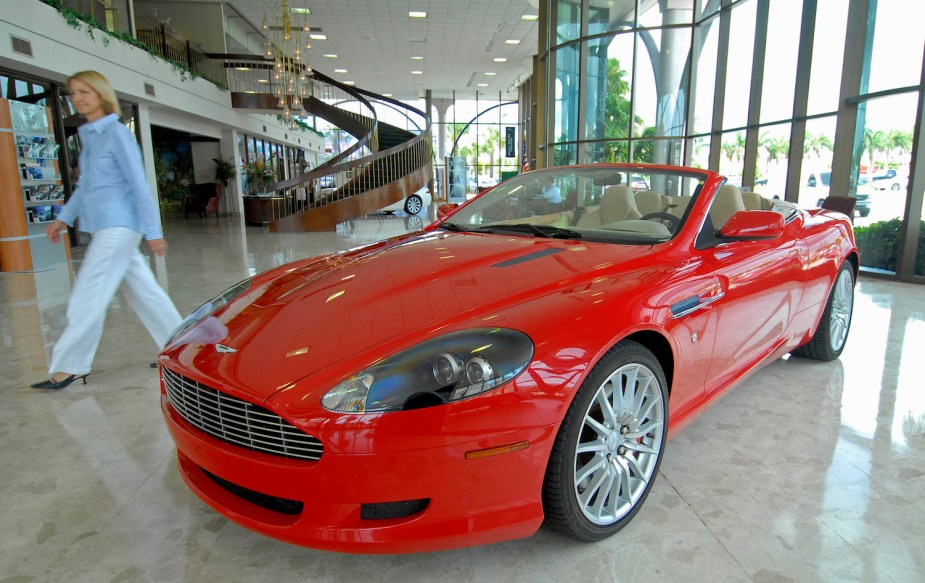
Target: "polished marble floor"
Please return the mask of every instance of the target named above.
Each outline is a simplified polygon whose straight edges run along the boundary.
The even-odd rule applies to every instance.
[[[156,349],[136,318],[118,299],[111,309],[90,382],[58,392],[38,392],[27,385],[45,377],[48,352],[63,324],[72,267],[79,265],[79,252],[72,263],[34,274],[0,274],[0,582],[131,582],[394,581],[409,582],[738,581],[925,582],[925,287],[863,279],[858,284],[852,333],[842,358],[829,364],[783,358],[754,375],[699,417],[669,443],[658,481],[636,520],[618,535],[597,544],[576,543],[543,529],[528,539],[448,552],[397,556],[354,556],[309,550],[264,538],[222,518],[193,496],[178,477],[172,445],[160,414],[156,372],[148,367]],[[159,278],[183,313],[244,277],[288,261],[383,238],[417,226],[412,218],[380,215],[356,221],[331,234],[271,234],[233,219],[168,219],[169,255],[154,262]]]

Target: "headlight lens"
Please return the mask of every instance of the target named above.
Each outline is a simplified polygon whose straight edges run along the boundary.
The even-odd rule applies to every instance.
[[[518,331],[500,328],[480,328],[449,333],[394,355],[344,380],[324,395],[321,402],[326,409],[337,412],[358,413],[407,410],[443,404],[483,393],[511,380],[524,370],[533,356],[533,345],[529,337]]]
[[[248,278],[230,287],[215,297],[207,301],[200,306],[192,313],[172,332],[167,341],[166,346],[170,344],[188,330],[215,312],[229,303],[245,291],[251,287],[252,279]]]

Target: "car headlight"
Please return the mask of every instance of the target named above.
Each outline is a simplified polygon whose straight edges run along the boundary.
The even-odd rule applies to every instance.
[[[524,370],[533,356],[533,344],[529,337],[518,331],[500,328],[481,328],[453,332],[436,338],[382,360],[341,382],[322,397],[322,406],[331,411],[349,413],[362,413],[407,410],[439,405],[484,393],[514,378]]]
[[[252,279],[248,278],[230,287],[213,298],[205,302],[186,318],[181,323],[171,334],[164,345],[169,345],[188,330],[226,305],[245,291],[251,287]]]

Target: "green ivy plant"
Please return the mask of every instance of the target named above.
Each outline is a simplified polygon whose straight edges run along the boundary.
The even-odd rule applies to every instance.
[[[220,89],[227,91],[227,86],[217,81],[204,77],[184,64],[173,60],[164,58],[156,49],[123,32],[109,30],[103,25],[96,21],[92,16],[79,12],[68,7],[60,0],[39,0],[43,3],[57,10],[65,20],[67,24],[76,30],[80,30],[86,26],[87,33],[92,40],[96,40],[94,29],[101,30],[107,34],[102,41],[104,46],[108,47],[112,37],[148,52],[153,58],[163,61],[171,65],[179,75],[182,81],[189,79],[201,78],[212,83]]]

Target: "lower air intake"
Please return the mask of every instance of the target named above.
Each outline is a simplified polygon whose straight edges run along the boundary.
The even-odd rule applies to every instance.
[[[420,499],[416,500],[411,500],[394,502],[374,503],[367,503],[361,504],[361,519],[366,520],[377,520],[403,518],[407,517],[422,511],[429,505],[429,499]]]

